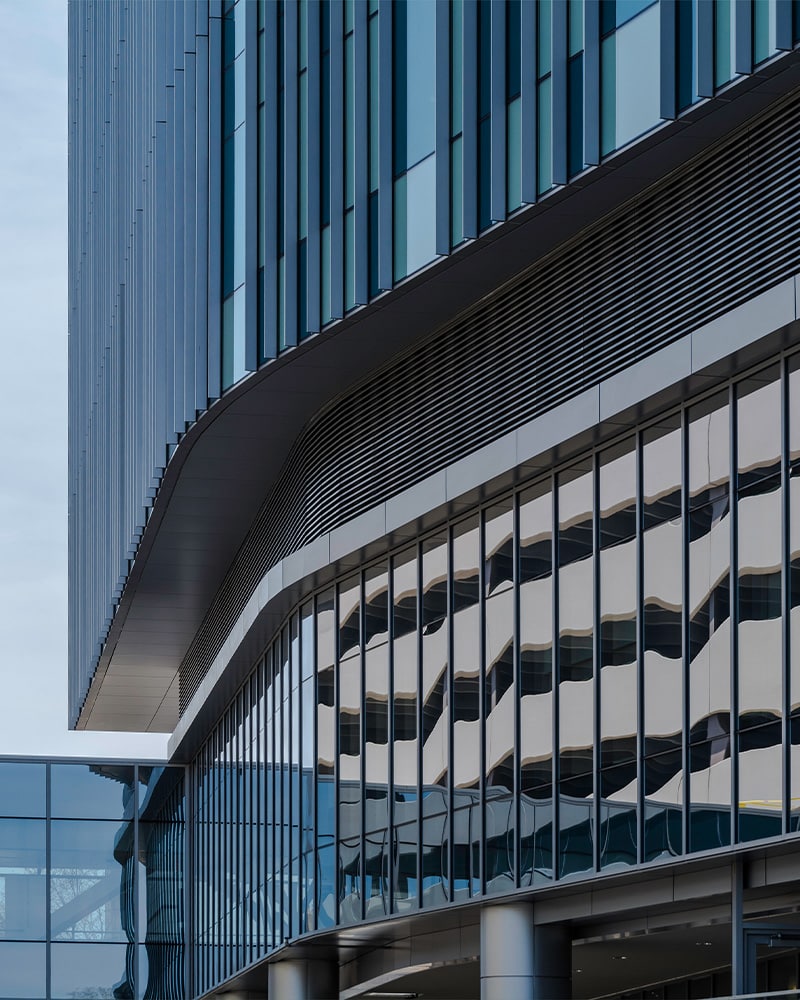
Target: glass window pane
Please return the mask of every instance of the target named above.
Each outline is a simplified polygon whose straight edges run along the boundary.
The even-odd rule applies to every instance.
[[[734,0],[715,0],[715,85],[720,88],[734,77],[735,55],[735,29]]]
[[[487,858],[486,893],[513,890],[516,880],[514,853],[515,831],[515,811],[512,807],[514,794],[516,686],[515,682],[514,617],[514,596],[513,505],[510,500],[487,510],[485,524],[485,592],[488,598],[485,605],[485,633],[486,653],[484,691],[486,762]]]
[[[552,847],[553,693],[553,596],[552,551],[553,522],[552,495],[548,484],[523,493],[520,504],[519,578],[520,650],[520,714],[521,868],[521,884],[526,885],[551,879],[553,874]]]
[[[1,761],[0,766],[0,816],[15,816],[44,817],[46,813],[46,765],[42,763],[31,763],[8,761]]]
[[[20,819],[0,819],[0,939],[44,940],[46,936],[46,825],[44,821]],[[0,962],[0,971],[5,968]]]
[[[682,824],[684,779],[682,751],[679,747],[665,753],[649,757],[644,761],[644,841],[643,860],[650,861],[673,857],[682,854]]]
[[[462,140],[460,136],[451,143],[450,151],[451,159],[451,244],[454,248],[463,241],[463,163]]]
[[[438,536],[423,542],[422,571],[423,590],[422,595],[422,750],[423,872],[422,905],[436,905],[446,901],[444,882],[447,877],[444,848],[448,837],[446,817],[449,768],[450,695],[448,681],[448,624],[447,620],[448,570],[448,540],[446,536]]]
[[[559,868],[561,877],[593,868],[592,827],[594,718],[593,693],[593,672],[594,566],[593,537],[594,480],[591,459],[560,475],[558,480],[559,624],[559,766],[560,829]]]
[[[473,866],[472,833],[479,844],[479,831],[471,829],[469,818],[472,805],[478,801],[477,791],[480,784],[480,541],[480,520],[475,516],[455,526],[453,533],[453,576],[452,591],[453,635],[453,774],[455,821],[455,893],[458,898],[465,898],[479,891],[480,869]]]
[[[51,769],[51,815],[55,818],[89,818],[120,819],[133,817],[134,768],[130,765],[106,764],[52,764]]]
[[[682,659],[683,637],[682,608],[683,573],[683,533],[681,512],[682,440],[680,415],[676,416],[645,432],[643,437],[644,527],[643,547],[644,679],[644,755],[649,756],[681,746],[683,721],[683,682]]]
[[[11,998],[11,1000],[39,1000],[46,996],[46,977],[47,955],[45,944],[37,944],[0,941],[0,998]]]
[[[462,128],[463,100],[463,0],[452,0],[450,8],[451,16],[451,88],[450,92],[451,108],[451,138],[461,134]]]
[[[521,99],[517,98],[508,105],[507,122],[508,133],[507,144],[508,148],[507,171],[507,208],[510,213],[520,207],[522,199],[521,194]]]
[[[418,600],[417,595],[417,558],[415,547],[395,557],[393,561],[393,666],[394,700],[393,706],[394,738],[393,748],[394,778],[393,796],[396,828],[394,835],[398,851],[395,863],[395,885],[393,906],[395,913],[416,905],[418,887],[417,878],[417,782],[418,778],[417,751],[418,632],[417,627]]]
[[[793,830],[800,828],[800,355],[795,355],[789,361],[788,391],[789,443],[789,510],[790,614],[790,662],[789,666],[791,747],[790,776],[791,826]]]
[[[69,821],[53,820],[51,827],[51,932],[53,939],[91,941],[127,941],[133,936],[132,915],[125,896],[133,890],[133,826],[104,821]]]
[[[51,990],[52,1000],[72,1000],[76,997],[92,997],[135,996],[132,963],[128,962],[128,945],[80,944],[52,944],[51,953],[52,981]]]
[[[636,863],[637,746],[638,708],[637,631],[636,453],[634,441],[630,440],[600,455],[600,606],[601,617],[600,652],[600,763],[603,787],[601,794],[601,866]]]
[[[602,42],[601,57],[601,121],[602,151],[604,155],[622,146],[655,126],[660,121],[660,60],[653,57],[653,53],[658,53],[660,44],[660,11],[657,3],[624,25]]]
[[[405,203],[406,207],[405,228],[406,232],[405,249],[405,273],[411,274],[434,259],[436,255],[435,228],[436,208],[436,158],[434,154],[407,172],[405,179],[406,184]],[[398,221],[403,224],[402,216]]]
[[[538,134],[537,157],[537,189],[540,194],[549,190],[552,186],[552,115],[551,78],[549,77],[538,84],[538,107],[537,128]]]

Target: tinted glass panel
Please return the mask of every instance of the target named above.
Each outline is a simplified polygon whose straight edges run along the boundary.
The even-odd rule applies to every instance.
[[[134,769],[131,765],[102,764],[52,764],[51,769],[51,816],[63,818],[90,818],[119,819],[132,817],[133,802]]]
[[[73,1000],[77,997],[95,997],[134,996],[133,967],[134,952],[132,946],[100,944],[53,944],[51,951],[52,973],[51,993],[53,1000]]]
[[[0,816],[15,816],[44,817],[46,813],[46,764],[0,761]]]
[[[0,997],[15,1000],[39,1000],[46,996],[46,945],[0,941]]]
[[[13,819],[0,819],[0,939],[44,940],[46,936],[46,825],[44,821]],[[5,967],[0,963],[0,971]],[[4,979],[0,972],[0,982]]]

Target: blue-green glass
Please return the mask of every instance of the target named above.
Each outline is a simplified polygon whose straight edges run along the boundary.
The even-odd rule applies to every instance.
[[[258,45],[258,102],[261,103],[265,101],[266,75],[266,56],[265,52],[266,40],[266,33],[262,30],[259,34]],[[263,9],[261,3],[259,3],[259,10]]]
[[[571,177],[584,170],[583,140],[584,111],[583,90],[583,53],[570,59],[568,67],[568,172]]]
[[[539,79],[551,72],[552,26],[552,0],[540,0],[538,7],[538,40],[537,75]]]
[[[521,43],[521,5],[520,0],[509,0],[507,7],[506,65],[506,81],[507,87],[506,98],[508,102],[521,93],[521,60],[522,56]]]
[[[285,300],[287,292],[285,285],[285,258],[281,256],[278,263],[278,331],[279,349],[283,349],[287,346],[286,337],[285,308]]]
[[[306,68],[308,64],[308,0],[297,0],[298,4],[298,57],[299,69],[302,70]]]
[[[436,155],[432,154],[406,173],[406,202],[407,206],[406,223],[406,266],[409,275],[436,258],[435,228],[436,210]]]
[[[775,0],[753,0],[753,49],[754,63],[757,64],[769,58],[775,52]]]
[[[239,56],[245,50],[246,34],[246,10],[247,0],[237,0],[233,13],[235,36],[235,56]]]
[[[600,111],[601,125],[601,154],[605,155],[613,151],[616,147],[616,48],[615,37],[612,35],[601,42],[601,107]]]
[[[486,3],[478,5],[478,119],[482,120],[491,114],[491,61],[492,57],[491,44],[491,4]]]
[[[223,71],[223,85],[222,89],[223,99],[223,137],[227,137],[233,134],[235,127],[236,93],[236,64],[232,64]]]
[[[678,44],[677,49],[677,89],[678,111],[684,110],[697,100],[697,88],[696,71],[697,23],[696,0],[677,5],[678,20],[677,27]]]
[[[733,14],[733,0],[715,0],[715,86],[721,87],[733,78],[735,34],[735,20]]]
[[[451,142],[451,245],[454,247],[460,244],[463,240],[463,161],[462,138],[458,137]]]
[[[345,165],[344,188],[345,208],[350,208],[354,205],[355,173],[355,131],[354,127],[355,107],[354,39],[352,34],[345,39],[344,66],[344,101],[345,105],[344,114],[345,119],[344,138]]]
[[[538,105],[537,128],[538,133],[537,154],[537,190],[540,194],[549,190],[552,186],[552,107],[551,78],[549,77],[538,84]]]
[[[354,23],[354,0],[344,0],[344,30],[345,34],[353,31]]]
[[[521,193],[521,98],[517,98],[508,105],[507,118],[507,210],[511,212],[520,207],[522,202]]]
[[[450,27],[450,66],[451,72],[450,105],[451,137],[457,136],[462,130],[463,102],[463,0],[452,0],[450,11],[451,22]]]
[[[371,14],[378,12],[379,8],[379,0],[368,0],[368,13]]]
[[[354,210],[349,210],[345,216],[345,290],[344,294],[345,300],[345,310],[351,309],[356,305],[355,296],[355,215]]]
[[[379,283],[379,191],[372,191],[369,197],[369,293],[369,297],[373,298],[381,291]]]
[[[321,188],[320,199],[321,224],[326,225],[330,222],[330,57],[328,52],[322,56],[321,67],[320,124],[321,128],[320,157]]]
[[[569,0],[568,17],[569,43],[569,55],[573,56],[583,49],[584,45],[583,36],[583,15],[584,7],[583,0]]]
[[[302,239],[298,245],[298,304],[297,308],[298,320],[298,334],[301,339],[308,335],[307,308],[307,300],[308,296],[307,285],[307,239]]]
[[[44,940],[46,936],[46,825],[45,820],[16,819],[0,819],[0,939],[33,940]],[[0,965],[0,983],[4,967]]]
[[[478,218],[479,230],[483,231],[492,224],[491,209],[491,118],[487,117],[479,123],[478,140],[478,156],[479,160],[478,179]]]
[[[233,197],[234,220],[233,249],[233,289],[238,288],[245,280],[246,174],[246,163],[245,159],[246,145],[246,126],[242,125],[238,128],[233,137],[233,152],[234,156],[233,173],[234,188]],[[252,211],[256,206],[250,206]]]
[[[266,175],[265,171],[266,153],[266,130],[265,105],[261,104],[258,111],[258,200],[259,207],[258,218],[258,267],[265,267],[266,249],[266,237],[263,208],[265,204],[266,190]]]
[[[436,3],[412,2],[407,5],[406,17],[407,101],[406,108],[407,154],[406,167],[411,168],[435,150],[435,79],[436,57],[435,43],[436,33]]]
[[[393,222],[394,248],[394,280],[399,281],[407,275],[407,221],[406,174],[396,180],[394,186]]]
[[[331,321],[331,239],[330,226],[326,225],[321,232],[321,322],[323,326]]]
[[[223,390],[228,388],[234,383],[234,325],[233,294],[224,299],[222,310],[222,347],[221,358],[222,370],[221,375]]]
[[[602,42],[601,55],[601,152],[605,154],[622,146],[648,131],[660,121],[660,64],[651,55],[660,51],[660,11],[658,5],[653,5],[631,20]]]
[[[309,179],[308,174],[308,73],[302,73],[299,78],[298,133],[298,169],[299,173],[298,194],[298,238],[302,241],[307,235],[307,212]]]
[[[245,121],[246,107],[246,87],[245,83],[246,71],[246,54],[242,53],[234,62],[233,67],[235,77],[234,108],[235,127],[237,128]]]
[[[370,192],[376,191],[379,185],[379,149],[380,127],[380,84],[379,61],[379,14],[369,19],[368,38],[369,82],[369,188]]]

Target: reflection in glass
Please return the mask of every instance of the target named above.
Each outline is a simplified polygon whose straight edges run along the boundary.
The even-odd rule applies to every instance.
[[[507,891],[514,888],[516,877],[515,842],[516,831],[514,789],[514,765],[516,700],[514,634],[514,524],[513,503],[509,500],[486,511],[484,527],[484,591],[486,595],[485,612],[485,659],[484,702],[486,753],[486,858],[485,891],[489,893]]]
[[[393,909],[399,911],[415,906],[418,891],[417,864],[418,803],[417,792],[418,769],[417,764],[418,743],[417,736],[418,645],[419,641],[417,586],[418,563],[415,549],[411,549],[396,556],[393,561],[393,608],[392,613],[393,643],[393,680],[394,688],[393,715],[394,737],[392,750],[394,771],[393,804],[395,829],[393,835],[394,892]]]
[[[121,945],[105,944],[53,944],[51,948],[51,995],[54,1000],[73,1000],[77,997],[122,997],[127,998],[135,996],[133,974],[134,956],[132,950]]]
[[[423,541],[422,559],[422,804],[423,828],[422,832],[423,866],[422,906],[435,905],[446,901],[449,875],[447,868],[447,822],[448,800],[450,697],[448,677],[448,568],[449,548],[446,534]]]
[[[789,359],[787,408],[789,427],[789,529],[788,534],[789,554],[789,654],[790,760],[790,775],[789,794],[791,809],[791,830],[800,829],[800,354]]]
[[[680,853],[682,849],[681,818],[684,785],[682,771],[683,691],[682,650],[683,535],[682,508],[682,436],[680,414],[644,432],[642,445],[643,511],[643,681],[645,777],[644,860]]]
[[[104,764],[51,764],[51,815],[56,818],[116,819],[131,818],[133,810],[134,769],[132,765]]]
[[[637,859],[637,731],[638,727],[636,482],[637,468],[635,442],[630,440],[600,455],[600,749],[601,788],[600,867],[635,864]]]
[[[473,810],[480,781],[480,520],[475,516],[456,525],[453,531],[453,559],[451,599],[453,619],[453,737],[454,837],[453,842],[455,891],[457,896],[467,897],[480,891],[480,818],[478,809]]]
[[[783,685],[781,570],[782,556],[782,497],[780,460],[781,440],[781,391],[780,372],[776,365],[739,384],[737,414],[738,596],[738,621],[739,835],[740,841],[781,834],[782,791],[781,732]]]
[[[139,828],[139,866],[140,934],[145,943],[147,966],[140,982],[142,996],[178,1000],[184,996],[184,927],[185,803],[182,768],[140,768],[140,775],[149,771],[148,791]]]
[[[301,689],[299,698],[301,726],[300,776],[301,788],[300,815],[301,853],[300,882],[301,906],[300,910],[301,930],[315,930],[314,865],[314,735],[315,695],[313,672],[314,668],[314,628],[313,603],[309,601],[301,610]]]
[[[338,762],[339,772],[339,918],[341,923],[351,923],[361,919],[362,881],[361,837],[362,824],[361,817],[361,727],[362,667],[360,641],[360,615],[361,587],[358,577],[339,585],[339,712],[338,716],[339,756]]]
[[[553,591],[552,558],[553,516],[552,495],[549,483],[521,494],[519,511],[520,693],[520,802],[521,881],[523,885],[551,879],[553,874],[552,848],[553,688]]]
[[[365,895],[367,914],[383,916],[389,912],[388,866],[390,853],[388,848],[389,730],[388,569],[384,563],[365,573],[365,720]]]
[[[46,825],[44,821],[17,819],[0,819],[0,939],[44,940],[46,936]],[[12,765],[2,763],[0,771]]]
[[[316,815],[317,821],[317,888],[316,909],[318,929],[333,926],[336,920],[335,805],[334,769],[335,765],[335,670],[334,661],[336,628],[333,590],[318,595],[316,602],[316,693],[317,761]]]
[[[53,820],[51,828],[51,934],[54,939],[93,941],[127,941],[132,933],[131,895],[133,888],[133,826],[110,822]]]
[[[592,821],[594,788],[593,768],[594,725],[593,656],[594,583],[593,529],[594,481],[591,459],[559,475],[558,482],[559,700],[559,869],[561,877],[590,869],[593,865]]]
[[[689,736],[692,744],[704,743],[704,751],[692,749],[690,775],[691,825],[690,850],[703,850],[716,843],[730,843],[723,835],[731,804],[730,774],[731,642],[730,617],[730,510],[729,501],[730,445],[729,409],[727,395],[712,397],[689,412],[689,609],[690,621],[689,676]]]

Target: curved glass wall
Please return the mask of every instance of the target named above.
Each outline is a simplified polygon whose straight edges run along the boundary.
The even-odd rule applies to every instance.
[[[19,1000],[71,1000],[75,997],[116,997],[131,1000],[177,1000],[186,996],[184,933],[185,810],[183,768],[111,763],[76,764],[0,760],[0,998]]]
[[[797,356],[778,361],[452,521],[339,580],[291,614],[191,768],[199,807],[193,822],[206,898],[196,903],[198,942],[235,938],[239,951],[220,968],[219,950],[209,949],[199,990],[211,988],[234,969],[239,952],[252,956],[304,933],[593,874],[782,835],[798,827],[798,737],[800,551],[800,363]],[[260,802],[263,874],[253,896],[250,879],[231,873],[242,816],[251,816]],[[242,765],[236,742],[257,726],[261,735]],[[210,813],[205,801],[220,782],[223,789]]]

